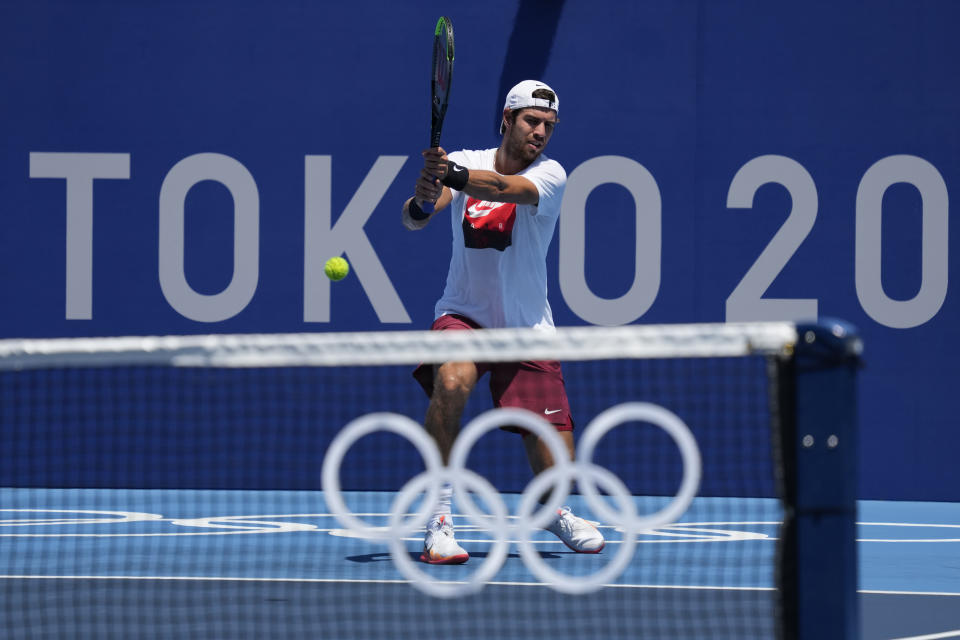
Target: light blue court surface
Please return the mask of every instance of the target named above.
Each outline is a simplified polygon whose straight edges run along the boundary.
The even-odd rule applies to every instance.
[[[0,489],[0,578],[5,602],[0,630],[4,637],[59,637],[65,623],[103,638],[130,634],[102,620],[149,621],[157,608],[175,602],[173,594],[154,601],[162,591],[144,591],[146,584],[164,584],[181,594],[228,583],[254,588],[285,588],[283,597],[252,597],[236,615],[268,619],[274,611],[251,614],[258,607],[282,607],[298,620],[295,630],[310,629],[301,612],[328,608],[327,617],[352,604],[325,594],[322,604],[295,601],[290,591],[322,584],[326,594],[349,594],[361,588],[411,589],[384,544],[345,529],[330,514],[321,492]],[[860,502],[858,538],[863,638],[960,638],[960,505],[947,503],[890,503]],[[759,610],[769,609],[779,508],[775,500],[698,498],[679,523],[640,535],[631,563],[590,599],[645,593],[695,594],[701,604],[708,598],[757,598]],[[551,569],[575,576],[593,573],[617,554],[623,537],[616,527],[600,525],[609,545],[600,556],[572,554],[547,532],[534,535],[539,556]],[[503,565],[484,590],[485,597],[517,599],[551,592],[521,559],[515,540]],[[436,580],[465,581],[489,558],[492,538],[483,521],[474,524],[462,515],[457,518],[458,541],[473,554],[469,564],[456,567],[418,566]],[[349,493],[346,503],[373,527],[385,527],[393,493]],[[187,606],[217,607],[201,593],[177,605],[186,616],[202,617],[204,610]],[[413,533],[407,542],[408,555],[415,559],[423,538]],[[579,495],[569,499],[576,512],[586,512]],[[654,607],[661,609],[672,601],[659,595]],[[504,496],[513,514],[518,496]],[[99,617],[85,618],[88,608],[100,611]],[[91,591],[78,599],[78,584]],[[728,609],[731,604],[714,600],[712,605]],[[413,602],[430,602],[416,592]],[[124,613],[110,612],[112,606],[124,607]],[[62,611],[66,620],[54,619]]]

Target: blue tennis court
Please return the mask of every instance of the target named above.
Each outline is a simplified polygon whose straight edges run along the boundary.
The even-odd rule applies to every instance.
[[[6,603],[5,638],[49,637],[42,630],[84,629],[107,638],[141,632],[144,637],[164,637],[163,629],[182,633],[185,627],[204,637],[259,637],[280,635],[285,625],[308,631],[319,599],[327,608],[331,599],[347,601],[373,584],[413,592],[384,545],[344,530],[330,514],[320,492],[254,491],[0,489],[0,571]],[[860,503],[859,545],[863,638],[960,638],[960,504],[866,502]],[[697,605],[722,610],[748,602],[756,612],[771,606],[773,585],[768,579],[774,555],[780,508],[775,500],[743,499],[742,512],[752,514],[749,521],[715,521],[711,513],[738,513],[737,498],[698,498],[679,523],[641,535],[634,560],[614,583],[583,598],[602,602],[603,597],[636,598],[639,607],[654,606],[663,591],[696,594]],[[535,546],[549,567],[573,575],[592,573],[616,552],[620,539],[617,529],[600,525],[610,544],[601,556],[576,555],[546,533]],[[522,562],[514,543],[502,568],[477,598],[504,598],[503,591],[547,590]],[[491,536],[462,518],[458,522],[458,540],[472,551],[472,560],[463,566],[425,567],[439,580],[465,580],[485,559]],[[372,509],[362,515],[373,526],[386,526],[392,493],[348,494]],[[728,556],[731,547],[758,567],[739,566],[726,572],[702,572],[696,565]],[[412,556],[418,555],[422,538],[411,537],[407,545]],[[170,626],[179,611],[193,617]],[[408,624],[421,625],[424,616],[412,616]],[[316,620],[317,627],[329,630],[328,621]],[[507,505],[513,507],[517,496],[507,496]],[[531,625],[540,612],[530,609]],[[641,630],[646,620],[632,621]],[[403,636],[419,630],[403,628]],[[355,606],[345,615],[359,615]]]

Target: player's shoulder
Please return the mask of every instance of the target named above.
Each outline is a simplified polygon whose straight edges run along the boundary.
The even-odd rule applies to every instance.
[[[567,175],[565,170],[559,162],[542,154],[522,173],[534,172],[549,175],[564,182],[566,181]]]

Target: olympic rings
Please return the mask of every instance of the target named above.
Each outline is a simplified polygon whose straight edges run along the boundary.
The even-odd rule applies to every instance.
[[[421,453],[428,473],[437,474],[443,467],[441,456],[436,444],[421,426],[406,416],[385,412],[366,415],[352,421],[338,433],[328,449],[323,462],[321,480],[325,498],[328,506],[337,519],[345,528],[361,533],[366,537],[376,539],[387,539],[406,536],[424,525],[432,514],[432,510],[439,497],[439,482],[427,486],[427,496],[418,512],[403,524],[385,531],[367,525],[353,515],[344,503],[340,489],[339,472],[345,454],[352,444],[364,436],[379,430],[391,431],[408,439]]]
[[[351,421],[335,438],[325,456],[322,471],[322,484],[328,508],[341,525],[368,538],[387,542],[397,569],[419,590],[436,597],[456,597],[478,592],[500,570],[508,555],[510,538],[518,535],[521,560],[540,580],[558,591],[575,594],[593,591],[619,576],[633,558],[637,533],[672,523],[682,515],[696,494],[701,474],[701,460],[696,441],[681,419],[661,406],[637,402],[620,404],[601,413],[585,428],[577,449],[577,462],[573,462],[555,428],[538,415],[525,410],[511,408],[493,409],[476,417],[463,428],[451,451],[449,465],[445,468],[435,443],[420,425],[404,415],[376,412]],[[679,491],[667,506],[652,514],[639,517],[632,494],[617,476],[591,461],[598,441],[614,427],[630,420],[641,420],[662,428],[677,444],[684,467]],[[405,437],[420,451],[427,469],[407,482],[394,499],[387,528],[374,528],[358,518],[346,507],[340,490],[339,473],[344,455],[357,439],[382,429]],[[613,559],[593,574],[572,579],[547,566],[533,546],[532,533],[546,526],[568,495],[574,479],[582,489],[584,500],[597,516],[622,529],[623,541]],[[438,501],[440,484],[450,482],[456,491],[458,507],[476,527],[490,529],[495,539],[483,562],[466,581],[437,581],[417,566],[403,543],[403,538],[426,525]],[[502,426],[517,426],[537,434],[553,455],[554,465],[534,478],[521,495],[516,517],[518,524],[509,524],[506,504],[493,486],[485,479],[466,467],[469,452],[482,434]],[[415,515],[404,520],[405,512],[424,491],[425,497]],[[598,485],[619,504],[620,511],[611,509],[599,493]],[[493,513],[488,515],[477,506],[470,494],[475,492]],[[549,490],[548,502],[535,512],[536,500]]]
[[[457,597],[477,592],[485,586],[486,582],[494,577],[507,558],[509,549],[507,509],[495,488],[485,479],[469,469],[462,469],[458,472],[459,478],[455,486],[462,487],[467,486],[478,493],[493,509],[494,523],[491,529],[495,536],[493,545],[484,561],[466,582],[456,582],[432,581],[432,577],[422,571],[412,559],[400,536],[389,539],[391,555],[401,573],[423,592],[436,597]],[[446,469],[438,477],[425,472],[416,476],[403,487],[393,502],[388,527],[392,530],[407,508],[422,490],[431,484],[438,485],[437,477],[453,480],[452,469]],[[466,513],[467,518],[478,528],[488,527],[487,523],[482,521],[480,514]]]
[[[576,475],[583,479],[589,479],[591,485],[598,479],[611,495],[615,496],[629,516],[622,525],[623,541],[613,559],[597,572],[587,576],[577,576],[573,579],[553,569],[547,565],[533,546],[531,534],[536,529],[525,518],[535,499],[552,479],[553,475],[566,474],[565,470],[553,467],[536,476],[523,493],[517,514],[519,524],[517,530],[520,554],[526,566],[543,582],[558,591],[570,594],[580,594],[596,590],[621,574],[632,559],[636,543],[636,532],[631,525],[636,512],[636,506],[628,489],[619,478],[608,470],[592,463],[575,463]]]
[[[578,444],[577,459],[591,462],[595,448],[601,437],[616,426],[630,420],[642,420],[661,427],[670,435],[679,448],[683,465],[683,474],[679,490],[671,502],[656,513],[630,521],[625,521],[620,515],[610,510],[600,497],[591,479],[580,483],[586,501],[599,517],[636,530],[653,529],[676,521],[686,511],[696,494],[700,480],[702,465],[698,447],[689,429],[678,416],[660,406],[648,403],[634,402],[611,407],[594,418],[584,432]]]
[[[535,433],[548,448],[557,466],[565,470],[570,463],[570,455],[563,442],[557,434],[556,428],[537,415],[527,410],[512,408],[503,408],[488,411],[474,418],[457,436],[450,454],[449,467],[452,475],[455,491],[458,496],[458,503],[466,514],[480,514],[468,493],[462,490],[458,483],[460,471],[465,469],[468,455],[476,441],[487,432],[507,425],[524,428]],[[531,527],[542,528],[550,523],[570,492],[570,483],[558,483],[547,502],[536,514],[532,515]]]

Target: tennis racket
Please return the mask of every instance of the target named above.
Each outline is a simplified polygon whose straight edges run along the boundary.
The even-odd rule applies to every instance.
[[[432,101],[431,108],[431,125],[430,148],[439,148],[441,132],[448,105],[454,60],[454,37],[451,19],[442,15],[436,24],[433,47],[431,86]],[[422,210],[431,214],[434,210],[434,202],[424,202]]]

